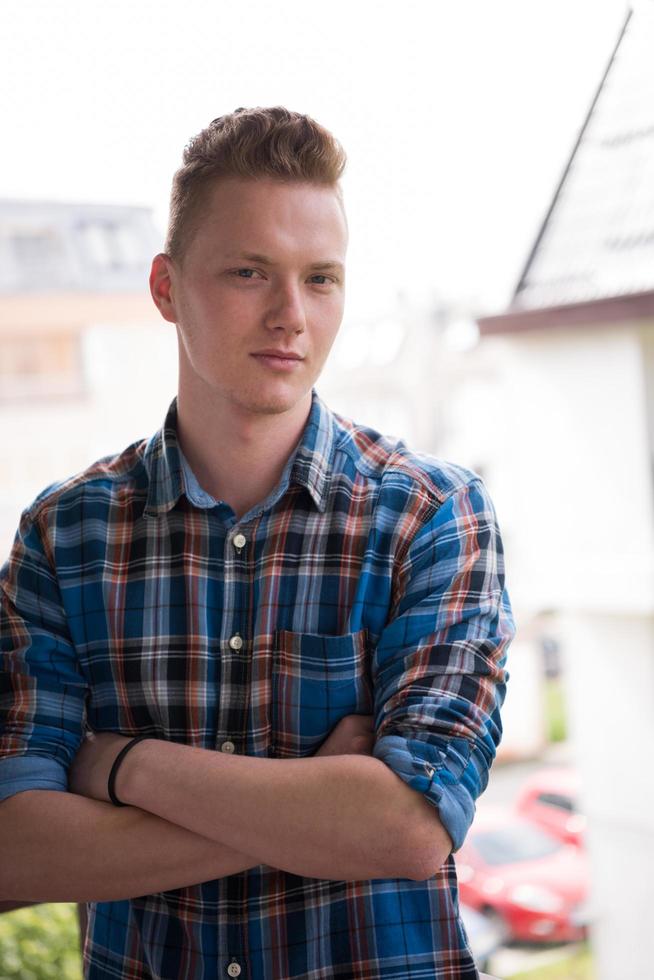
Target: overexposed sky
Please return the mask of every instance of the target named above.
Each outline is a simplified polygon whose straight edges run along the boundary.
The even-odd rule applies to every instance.
[[[1,163],[0,196],[149,205],[163,233],[171,177],[186,141],[213,118],[239,106],[282,104],[313,115],[339,137],[349,156],[344,186],[351,230],[347,312],[352,316],[382,313],[400,290],[416,304],[440,297],[453,302],[475,302],[479,312],[491,312],[507,302],[625,20],[627,0],[333,0],[325,5],[289,0],[231,3],[215,0],[6,0],[0,6]]]

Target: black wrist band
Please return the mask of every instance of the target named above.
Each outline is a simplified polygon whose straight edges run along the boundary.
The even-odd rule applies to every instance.
[[[108,778],[108,794],[112,803],[116,806],[127,806],[128,804],[122,803],[117,797],[115,791],[115,781],[120,764],[127,753],[135,744],[145,739],[152,738],[154,736],[144,735],[139,735],[128,742],[121,750],[118,754],[114,762]]]

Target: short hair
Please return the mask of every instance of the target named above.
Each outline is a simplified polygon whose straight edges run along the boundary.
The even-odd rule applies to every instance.
[[[346,155],[341,145],[331,133],[310,117],[278,106],[269,108],[239,108],[215,119],[188,143],[183,154],[183,163],[173,177],[165,250],[174,260],[182,259],[210,190],[217,179],[231,177],[257,178],[270,177],[284,181],[304,181],[327,185],[337,185],[345,167]]]

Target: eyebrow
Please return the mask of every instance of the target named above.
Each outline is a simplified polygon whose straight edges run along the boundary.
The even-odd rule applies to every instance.
[[[259,253],[241,252],[236,253],[229,253],[226,257],[232,259],[239,259],[261,264],[272,266],[276,265],[275,261],[271,258]],[[334,260],[326,260],[310,264],[308,268],[313,270],[326,269],[343,271],[344,267],[342,263]]]

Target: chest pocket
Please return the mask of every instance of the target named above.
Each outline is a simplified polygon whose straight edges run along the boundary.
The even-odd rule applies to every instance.
[[[349,714],[372,714],[373,703],[370,667],[371,652],[368,647],[366,629],[355,633],[337,636],[279,631],[275,634],[272,677],[272,738],[274,755],[279,758],[312,756],[341,718]]]

